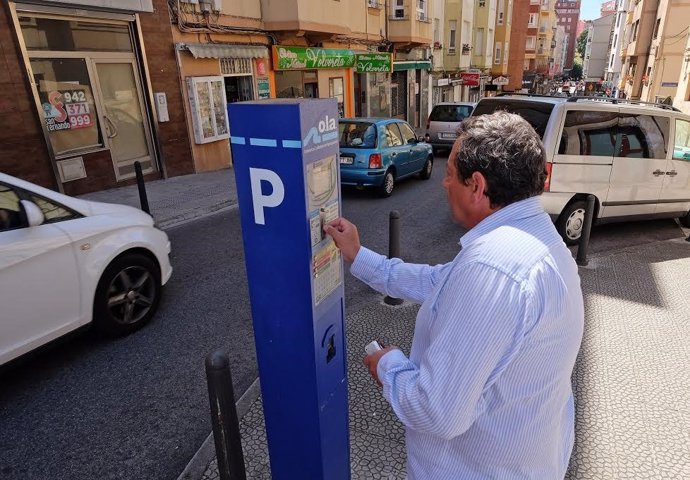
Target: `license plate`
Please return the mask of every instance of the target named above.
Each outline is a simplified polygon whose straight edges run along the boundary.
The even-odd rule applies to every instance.
[[[345,157],[341,156],[340,159],[340,164],[344,164],[349,165],[353,164],[354,158],[350,157]]]
[[[441,138],[446,139],[454,139],[458,136],[454,133],[441,133],[440,136]]]

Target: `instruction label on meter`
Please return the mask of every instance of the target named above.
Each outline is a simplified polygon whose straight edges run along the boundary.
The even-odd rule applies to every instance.
[[[317,304],[339,286],[341,281],[340,253],[331,238],[326,236],[323,229],[324,225],[338,218],[340,209],[338,198],[337,171],[338,165],[334,155],[307,165],[307,183],[310,233],[312,252],[312,265],[314,302]]]

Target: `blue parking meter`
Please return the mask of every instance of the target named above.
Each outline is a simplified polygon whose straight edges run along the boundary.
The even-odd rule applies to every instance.
[[[345,348],[343,271],[341,255],[331,238],[323,234],[323,224],[340,216],[340,189],[338,155],[338,115],[336,99],[277,99],[228,104],[231,132],[231,143],[240,211],[246,265],[272,474],[273,479],[337,480],[350,478],[346,355]]]

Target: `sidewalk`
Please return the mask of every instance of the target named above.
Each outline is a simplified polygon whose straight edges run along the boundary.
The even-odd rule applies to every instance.
[[[690,243],[683,241],[690,232],[686,230],[676,238],[589,256],[589,266],[580,268],[585,304],[585,334],[573,377],[576,400],[576,442],[567,479],[601,480],[631,478],[677,479],[690,477],[690,368],[690,283],[686,280],[690,265]],[[347,318],[352,479],[401,479],[405,477],[405,456],[403,427],[393,414],[361,363],[363,348],[373,337],[397,345],[409,352],[417,306],[409,304],[391,307],[380,302],[363,308]],[[163,229],[237,205],[233,170],[225,170],[146,183],[152,214]],[[238,403],[248,479],[271,479],[259,386],[257,381]],[[212,437],[210,436],[179,478],[184,480],[219,479]],[[139,206],[137,185],[82,196],[91,199]]]

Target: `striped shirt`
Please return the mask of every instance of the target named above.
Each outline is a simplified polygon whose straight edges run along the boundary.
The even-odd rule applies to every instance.
[[[390,259],[361,247],[350,272],[373,288],[390,296],[420,303],[409,360],[399,349],[386,353],[378,363],[378,373],[385,397],[406,428],[408,478],[417,480],[500,479],[563,479],[574,442],[574,404],[571,386],[571,375],[582,338],[584,318],[583,300],[577,266],[536,196],[507,206],[488,216],[460,239],[461,251],[451,263],[435,266],[407,264],[398,259]]]

